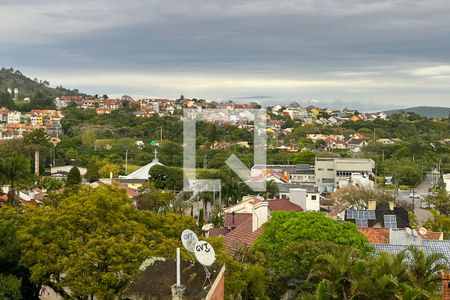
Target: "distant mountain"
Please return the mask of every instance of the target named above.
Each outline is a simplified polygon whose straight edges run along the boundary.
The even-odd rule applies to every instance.
[[[401,109],[397,109],[384,111],[387,115],[392,115],[392,114],[401,112],[401,111],[409,113],[414,113],[419,115],[423,117],[434,118],[447,118],[449,115],[450,111],[450,107],[445,107],[423,106],[417,106],[419,107],[414,107]]]
[[[3,68],[0,71],[0,93],[9,91],[8,89],[13,92],[17,88],[19,93],[18,94],[18,99],[22,100],[27,97],[33,98],[36,94],[40,93],[44,97],[52,97],[50,98],[59,97],[65,95],[78,95],[79,93],[78,89],[70,90],[65,88],[61,86],[54,88],[50,87],[50,83],[45,80],[40,80],[36,78],[33,80],[29,78],[24,75],[18,70]]]

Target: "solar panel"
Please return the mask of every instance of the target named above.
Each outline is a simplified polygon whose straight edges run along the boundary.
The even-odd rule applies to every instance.
[[[363,219],[374,220],[376,219],[375,212],[375,211],[356,210],[347,210],[346,213],[346,218],[349,219]]]
[[[355,219],[356,217],[356,211],[352,210],[347,210],[347,219]]]
[[[357,227],[368,227],[368,219],[364,219],[360,218],[362,219],[356,219],[355,222]]]
[[[387,228],[397,228],[397,222],[396,215],[384,215],[384,227]]]

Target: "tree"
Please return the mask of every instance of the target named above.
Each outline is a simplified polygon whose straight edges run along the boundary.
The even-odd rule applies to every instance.
[[[80,173],[79,169],[76,167],[72,167],[69,172],[68,176],[67,177],[66,185],[70,187],[76,185],[81,184],[82,179]]]
[[[154,183],[156,188],[169,190],[176,191],[180,191],[183,187],[184,182],[183,181],[183,170],[180,168],[163,166],[161,165],[155,165],[150,169],[149,174],[149,180]]]
[[[254,245],[258,249],[264,252],[273,252],[278,251],[282,253],[284,248],[303,241],[313,241],[324,240],[343,245],[348,245],[364,251],[368,251],[367,240],[363,235],[358,232],[354,224],[347,222],[340,223],[321,213],[315,212],[279,212],[272,212],[270,220],[264,224],[264,232],[259,236]]]
[[[28,181],[33,177],[30,171],[30,162],[24,155],[16,153],[12,153],[7,156],[0,157],[0,180],[4,185],[9,185],[8,202],[11,204],[16,204],[16,187],[19,185]]]
[[[9,109],[15,109],[15,105],[13,100],[12,99],[10,93],[0,92],[0,107],[8,108]]]
[[[435,205],[435,208],[442,214],[448,216],[450,216],[450,193],[443,189],[437,192],[437,193],[433,195],[429,195],[426,200],[431,204]]]
[[[406,277],[411,285],[416,288],[420,288],[429,291],[436,290],[440,282],[440,272],[443,270],[448,270],[449,268],[448,262],[443,253],[436,253],[425,255],[424,251],[414,246],[409,246],[404,252],[409,259],[406,263],[407,263]]]
[[[175,197],[172,191],[163,191],[156,189],[154,182],[149,182],[140,187],[140,192],[136,200],[137,207],[140,209],[152,211],[156,213],[167,214],[170,210],[170,206]]]
[[[23,208],[16,207],[2,207],[0,210],[0,271],[0,299],[15,299],[14,295],[15,295],[18,288],[20,288],[20,294],[26,299],[38,299],[39,288],[29,282],[30,275],[29,270],[19,264],[21,256],[21,249],[19,241],[17,238],[17,233],[20,228],[24,226]],[[17,280],[18,278],[19,284],[17,285]]]
[[[333,192],[332,197],[336,211],[341,212],[348,209],[352,209],[363,210],[367,209],[370,201],[374,201],[377,203],[388,203],[391,201],[395,201],[395,198],[391,195],[382,190],[363,186],[357,186],[349,185],[345,187],[337,190]]]
[[[315,164],[315,156],[314,152],[306,150],[304,150],[297,153],[292,160],[293,163],[296,164],[311,164],[311,165]]]
[[[11,275],[6,276],[2,274],[0,274],[0,299],[17,300],[18,300],[22,299],[21,290],[20,292],[21,283],[19,279]]]
[[[111,186],[105,186],[94,189],[82,188],[75,194],[70,194],[63,197],[54,206],[50,205],[43,208],[33,208],[26,212],[26,224],[21,227],[17,235],[19,239],[22,251],[21,264],[30,269],[32,281],[40,286],[48,285],[64,297],[69,297],[63,288],[70,288],[71,298],[87,299],[94,296],[98,299],[111,299],[117,296],[134,276],[139,266],[146,258],[154,256],[166,256],[180,244],[179,237],[183,229],[196,226],[192,218],[180,215],[168,215],[163,217],[148,211],[140,211],[133,207],[131,201],[124,191]]]

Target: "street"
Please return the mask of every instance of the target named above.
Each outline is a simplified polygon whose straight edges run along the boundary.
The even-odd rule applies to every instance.
[[[396,197],[397,201],[412,203],[414,200],[414,207],[415,207],[414,211],[419,227],[423,224],[428,220],[433,218],[433,216],[429,210],[420,208],[423,199],[413,199],[408,197],[412,192],[412,190],[403,191],[399,190]],[[425,178],[422,183],[421,183],[414,189],[414,193],[419,195],[424,198],[426,198],[429,192],[428,191],[431,186],[432,186],[432,182],[433,178],[431,174],[427,174]]]

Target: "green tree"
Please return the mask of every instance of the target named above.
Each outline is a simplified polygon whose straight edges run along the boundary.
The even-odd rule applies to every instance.
[[[293,163],[296,164],[309,164],[314,165],[315,163],[315,156],[314,152],[306,150],[304,150],[297,153],[292,160]]]
[[[264,224],[265,231],[257,238],[254,247],[264,252],[273,252],[278,251],[282,253],[284,248],[300,242],[324,240],[343,245],[348,245],[364,251],[368,251],[367,240],[363,235],[358,232],[354,224],[348,222],[340,223],[321,213],[315,212],[278,212],[272,212],[270,220]]]
[[[450,193],[443,189],[437,192],[437,193],[433,195],[429,195],[426,200],[430,203],[434,205],[437,210],[442,214],[448,216],[450,216]]]
[[[22,295],[20,290],[21,284],[20,280],[12,275],[8,275],[6,276],[2,274],[0,274],[0,299],[11,300],[18,300],[22,299]]]
[[[16,106],[15,105],[13,100],[12,99],[10,93],[0,92],[0,107],[2,107],[10,109],[15,109]]]
[[[149,180],[154,183],[156,188],[169,190],[176,191],[180,191],[183,187],[183,170],[180,168],[163,166],[161,165],[155,165],[150,169],[149,174]]]
[[[16,187],[21,184],[29,181],[32,177],[30,170],[30,164],[28,159],[24,155],[16,153],[12,153],[8,155],[0,158],[0,181],[4,184],[9,186],[8,202],[11,204],[16,204]]]
[[[32,281],[40,286],[48,285],[63,296],[68,297],[63,288],[69,288],[72,298],[86,299],[94,296],[98,299],[111,299],[120,295],[121,291],[134,276],[140,264],[147,258],[153,256],[167,256],[167,253],[172,253],[174,248],[180,245],[179,237],[183,229],[195,226],[192,218],[179,215],[160,216],[149,211],[140,211],[133,207],[132,203],[124,191],[110,186],[105,186],[94,189],[82,188],[75,194],[63,197],[55,206],[50,205],[43,208],[33,208],[26,212],[26,225],[20,228],[18,235],[22,251],[21,264],[30,269]]]
[[[66,185],[70,187],[76,185],[80,184],[82,180],[79,169],[76,167],[72,167],[69,172],[67,177],[66,184]]]
[[[170,211],[170,206],[174,200],[175,196],[171,191],[158,190],[153,182],[149,182],[141,186],[139,195],[136,199],[136,204],[139,209],[148,210],[152,211],[156,213],[165,214]]]

